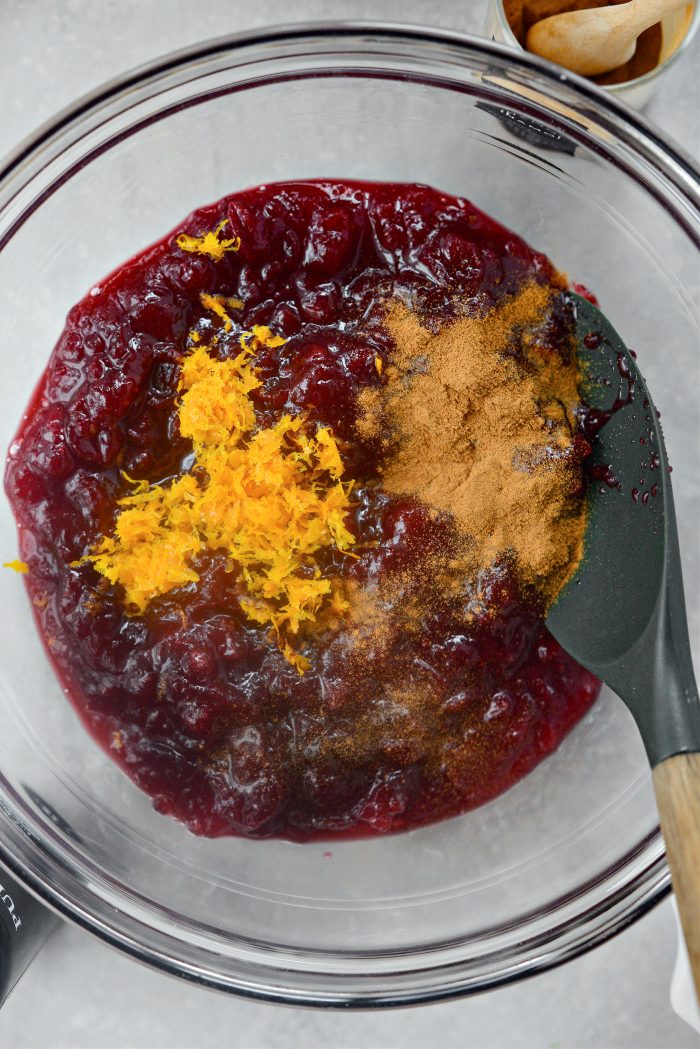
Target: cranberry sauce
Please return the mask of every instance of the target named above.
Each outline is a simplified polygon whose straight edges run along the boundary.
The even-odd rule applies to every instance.
[[[355,430],[359,392],[382,381],[376,360],[391,351],[374,307],[389,296],[399,297],[437,323],[455,307],[486,310],[529,280],[556,282],[549,261],[468,203],[417,185],[310,182],[265,186],[236,194],[192,214],[177,231],[119,268],[73,308],[8,458],[6,488],[18,523],[21,556],[29,565],[26,581],[46,650],[72,702],[91,733],[162,812],[178,818],[199,835],[284,836],[295,840],[405,829],[475,807],[512,785],[558,744],[596,698],[600,684],[569,657],[546,631],[540,611],[501,566],[479,582],[479,601],[486,591],[491,613],[481,616],[467,589],[417,618],[405,612],[425,584],[424,550],[449,543],[452,526],[409,499],[390,498],[381,488],[381,449]],[[396,605],[388,610],[389,628],[358,645],[358,623],[342,622],[299,640],[311,668],[302,676],[286,659],[268,629],[255,625],[239,606],[242,583],[223,555],[209,552],[198,565],[200,580],[156,598],[143,615],[126,614],[122,595],[85,562],[78,563],[114,525],[116,501],[131,491],[127,477],[163,482],[192,467],[192,445],[178,433],[178,387],[181,360],[199,339],[221,359],[238,354],[240,334],[263,324],[288,341],[259,349],[255,364],[262,385],[252,394],[259,424],[269,426],[287,412],[329,425],[341,446],[347,477],[355,480],[349,526],[356,537],[356,557],[329,553],[322,570],[361,587],[370,580],[396,581]],[[218,259],[179,248],[177,234],[200,235],[226,221],[221,237],[240,238],[240,247]],[[199,297],[203,293],[237,299],[229,331]]]

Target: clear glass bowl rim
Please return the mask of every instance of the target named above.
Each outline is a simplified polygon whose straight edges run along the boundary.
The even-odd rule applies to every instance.
[[[284,964],[271,964],[269,955],[251,961],[241,956],[236,974],[218,972],[210,959],[178,954],[179,941],[128,916],[108,915],[109,906],[93,897],[71,867],[69,851],[63,850],[60,864],[42,848],[38,862],[30,863],[8,842],[30,836],[18,817],[19,799],[0,791],[0,852],[0,861],[36,896],[58,913],[143,963],[199,984],[264,1001],[309,1006],[353,1007],[400,1006],[448,999],[497,987],[557,966],[589,950],[627,928],[670,891],[670,874],[660,850],[658,828],[596,882],[596,886],[626,864],[636,860],[636,872],[623,887],[599,899],[543,933],[519,943],[517,952],[495,951],[485,958],[497,966],[487,971],[470,971],[470,961],[455,960],[454,942],[417,953],[409,968],[381,971],[381,987],[371,988],[354,974],[327,971],[321,951],[313,957],[318,966],[300,968],[284,987]],[[36,130],[0,162],[0,252],[21,227],[27,216],[25,211],[3,231],[1,216],[17,193],[43,168],[91,129],[104,109],[106,122],[114,115],[109,106],[128,107],[128,93],[148,85],[150,99],[171,88],[185,68],[223,54],[235,54],[253,46],[294,44],[296,57],[305,44],[354,42],[354,52],[366,50],[367,41],[432,47],[431,60],[454,57],[454,53],[507,60],[511,66],[535,75],[548,100],[565,90],[576,98],[578,109],[593,112],[602,127],[659,173],[667,187],[665,194],[645,180],[645,188],[672,210],[674,218],[700,251],[700,170],[691,157],[640,114],[595,85],[533,55],[466,34],[416,25],[369,21],[326,21],[282,25],[219,37],[168,54],[125,73],[75,101]],[[72,889],[84,889],[82,897],[62,887],[66,871],[73,879]],[[342,61],[343,53],[329,47],[323,54],[328,61]],[[545,911],[548,916],[571,899],[555,900]],[[442,962],[437,957],[441,948],[450,948]],[[592,889],[581,885],[577,898]],[[374,956],[391,961],[392,952]]]

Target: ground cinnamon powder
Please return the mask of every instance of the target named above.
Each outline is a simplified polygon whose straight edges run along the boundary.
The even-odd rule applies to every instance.
[[[452,516],[463,541],[459,559],[460,576],[475,574],[504,559],[512,561],[522,584],[534,586],[549,603],[572,573],[582,556],[586,509],[580,493],[580,463],[574,451],[574,408],[579,402],[577,362],[573,350],[566,360],[542,337],[555,293],[551,287],[532,283],[485,316],[460,316],[432,332],[404,303],[392,302],[386,308],[384,322],[396,345],[381,388],[365,391],[361,396],[360,436],[382,439],[386,458],[381,481],[387,492],[415,497],[435,510]]]

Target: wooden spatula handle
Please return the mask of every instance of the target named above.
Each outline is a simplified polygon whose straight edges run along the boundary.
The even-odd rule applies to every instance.
[[[700,1002],[700,753],[679,753],[665,760],[654,768],[653,778],[662,829],[678,907],[696,987],[696,992]]]

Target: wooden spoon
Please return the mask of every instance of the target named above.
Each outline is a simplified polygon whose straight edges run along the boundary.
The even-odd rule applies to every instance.
[[[526,43],[528,50],[583,76],[595,76],[619,67],[631,59],[635,51],[638,36],[678,8],[686,5],[687,0],[631,0],[625,4],[570,12],[549,17],[534,24],[528,32]]]

